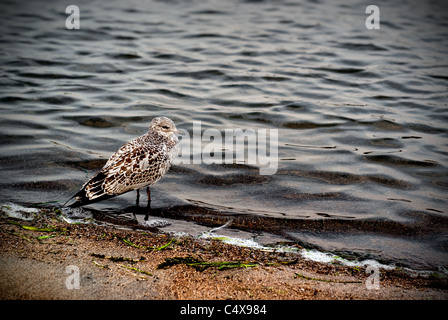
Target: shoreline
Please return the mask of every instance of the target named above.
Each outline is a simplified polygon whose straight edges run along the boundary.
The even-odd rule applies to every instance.
[[[151,229],[120,229],[92,224],[69,224],[58,216],[58,210],[40,209],[33,219],[23,220],[6,216],[2,213],[0,217],[0,266],[1,270],[0,285],[0,299],[15,300],[58,299],[66,300],[81,299],[160,300],[317,300],[404,300],[444,300],[448,298],[447,277],[411,275],[403,270],[380,270],[377,289],[368,288],[373,278],[367,274],[365,266],[351,267],[339,264],[314,262],[306,259],[293,252],[278,252],[238,246],[211,239],[199,239],[188,236],[175,238]]]

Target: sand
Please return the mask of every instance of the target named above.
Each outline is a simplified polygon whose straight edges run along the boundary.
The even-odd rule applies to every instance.
[[[31,222],[4,216],[0,216],[0,299],[30,300],[41,299],[57,299],[70,300],[74,299],[167,300],[299,300],[330,300],[400,299],[437,300],[447,299],[447,280],[443,278],[411,275],[403,270],[381,270],[378,289],[369,289],[366,283],[371,280],[363,267],[351,267],[328,263],[319,263],[303,259],[296,253],[270,252],[226,244],[218,240],[203,240],[190,237],[171,238],[168,234],[141,229],[119,229],[109,226],[100,226],[92,224],[70,224],[59,218],[57,210],[41,210],[41,214]],[[163,263],[176,261],[181,263],[162,266]],[[223,263],[238,262],[233,265]],[[182,263],[190,261],[190,265]]]

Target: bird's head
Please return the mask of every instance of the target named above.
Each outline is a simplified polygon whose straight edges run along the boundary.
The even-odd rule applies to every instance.
[[[156,117],[151,121],[150,126],[150,130],[157,132],[163,135],[164,136],[169,137],[173,135],[175,133],[179,133],[173,121],[170,119],[166,117]]]

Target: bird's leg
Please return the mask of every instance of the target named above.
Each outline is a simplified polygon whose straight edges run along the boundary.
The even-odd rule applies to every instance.
[[[149,217],[151,207],[150,209],[150,205],[151,203],[150,190],[148,186],[146,189],[148,200],[146,214],[144,220],[147,221]]]
[[[139,200],[140,194],[139,193],[139,189],[137,189],[136,192],[137,192],[136,205],[139,206]]]
[[[148,186],[146,189],[148,201],[148,208],[150,208],[151,200],[151,196],[150,189]]]

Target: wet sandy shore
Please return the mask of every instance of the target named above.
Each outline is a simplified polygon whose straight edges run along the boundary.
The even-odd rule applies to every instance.
[[[57,211],[45,209],[33,221],[26,221],[4,216],[0,216],[0,299],[109,299],[194,300],[203,299],[286,300],[305,299],[309,300],[324,299],[410,299],[439,300],[448,298],[447,280],[436,276],[415,276],[400,270],[381,270],[378,289],[367,289],[368,276],[364,267],[349,267],[336,264],[325,264],[306,260],[294,253],[271,252],[225,244],[218,240],[202,240],[185,237],[173,239],[168,235],[148,229],[121,229],[90,224],[69,224],[58,217]],[[79,270],[79,289],[76,278]]]

